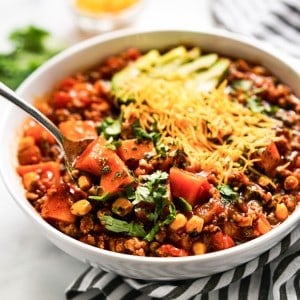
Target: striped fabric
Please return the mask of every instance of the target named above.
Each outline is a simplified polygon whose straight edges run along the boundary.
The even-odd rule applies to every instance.
[[[264,300],[271,299],[278,300],[280,299],[297,300],[300,293],[300,227],[298,226],[294,231],[269,251],[247,263],[228,271],[211,276],[192,280],[184,280],[172,282],[150,282],[139,280],[124,278],[114,274],[105,272],[96,268],[90,267],[73,282],[68,288],[66,292],[67,299],[78,300],[96,299],[101,300],[148,300],[152,299],[175,300],[210,300],[222,300],[231,299],[229,300],[258,299]]]
[[[212,11],[217,21],[228,30],[244,34],[266,41],[275,47],[298,59],[300,58],[300,0],[253,0],[249,1],[231,0],[215,0],[211,1]]]

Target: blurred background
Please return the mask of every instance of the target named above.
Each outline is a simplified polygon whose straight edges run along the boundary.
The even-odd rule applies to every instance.
[[[84,264],[66,255],[41,236],[35,230],[33,225],[27,220],[8,194],[1,181],[0,184],[0,299],[50,299],[64,299],[64,292],[67,287],[85,268]],[[97,31],[86,31],[79,27],[78,17],[73,7],[75,0],[0,0],[0,80],[5,80],[15,89],[26,76],[51,56],[65,48],[101,32]],[[258,28],[261,19],[266,20],[264,13],[268,5],[281,4],[280,0],[265,1],[255,0],[250,1],[184,0],[144,0],[140,11],[125,22],[127,28],[145,28],[194,29],[203,30],[213,27],[222,27],[264,39],[270,35],[277,44],[284,45],[279,38],[286,36],[279,31],[287,27],[287,23],[282,21],[281,15],[272,15],[271,21],[281,25],[275,34],[272,26],[266,26],[267,31],[253,32],[253,28]],[[291,39],[299,38],[300,22],[291,8],[288,12],[292,16],[290,20],[295,20],[296,29],[287,30],[287,36]],[[0,102],[0,114],[4,114],[7,103]],[[293,48],[294,53],[300,52],[299,44],[294,43]],[[283,49],[288,59],[295,59]],[[289,0],[298,5],[297,0]],[[248,19],[248,23],[241,23]],[[263,32],[268,32],[264,37]]]
[[[35,24],[47,29],[71,43],[76,42],[89,36],[83,33],[78,29],[75,15],[72,10],[72,0],[2,0],[0,3],[0,16],[1,20],[0,33],[1,47],[5,41],[5,37],[14,27],[21,27],[27,24]],[[203,28],[211,25],[212,19],[209,7],[211,1],[207,0],[164,0],[160,1],[154,0],[143,0],[143,9],[134,18],[128,27],[136,27],[157,28],[174,26],[185,27]]]

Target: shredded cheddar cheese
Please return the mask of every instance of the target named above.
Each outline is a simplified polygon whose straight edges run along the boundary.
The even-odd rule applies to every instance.
[[[138,118],[144,129],[150,129],[154,122],[162,134],[162,142],[166,141],[171,138],[183,149],[190,161],[191,165],[196,166],[202,170],[207,170],[215,172],[219,181],[226,182],[229,174],[234,170],[245,170],[253,166],[255,160],[251,159],[252,154],[265,147],[275,138],[274,128],[278,122],[261,113],[255,113],[241,104],[232,100],[226,92],[226,82],[210,92],[200,92],[196,89],[188,87],[183,81],[169,80],[141,76],[127,82],[122,86],[124,94],[128,93],[128,97],[136,100],[132,103],[122,106],[124,118],[128,120],[132,117]]]

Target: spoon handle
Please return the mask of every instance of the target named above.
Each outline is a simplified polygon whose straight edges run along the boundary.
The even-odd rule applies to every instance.
[[[63,137],[58,129],[51,120],[50,120],[45,116],[42,113],[29,103],[25,101],[21,98],[12,90],[0,81],[0,95],[11,102],[16,105],[23,110],[33,117],[36,121],[47,129],[55,138],[60,145],[61,146],[63,146],[64,137]]]

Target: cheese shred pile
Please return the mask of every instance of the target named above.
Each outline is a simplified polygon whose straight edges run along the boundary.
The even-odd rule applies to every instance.
[[[253,154],[269,145],[275,134],[276,121],[261,113],[255,113],[241,104],[232,100],[226,91],[226,82],[222,83],[219,87],[209,92],[199,92],[196,88],[187,86],[181,81],[170,81],[161,79],[146,77],[138,77],[130,87],[129,81],[126,91],[130,92],[130,98],[136,100],[128,105],[122,105],[123,116],[127,120],[138,118],[143,129],[150,130],[154,123],[162,134],[161,143],[167,142],[171,138],[186,154],[191,164],[197,169],[211,171],[215,173],[219,181],[226,182],[229,174],[235,170],[245,171],[248,167],[252,167],[255,160],[251,158]]]

